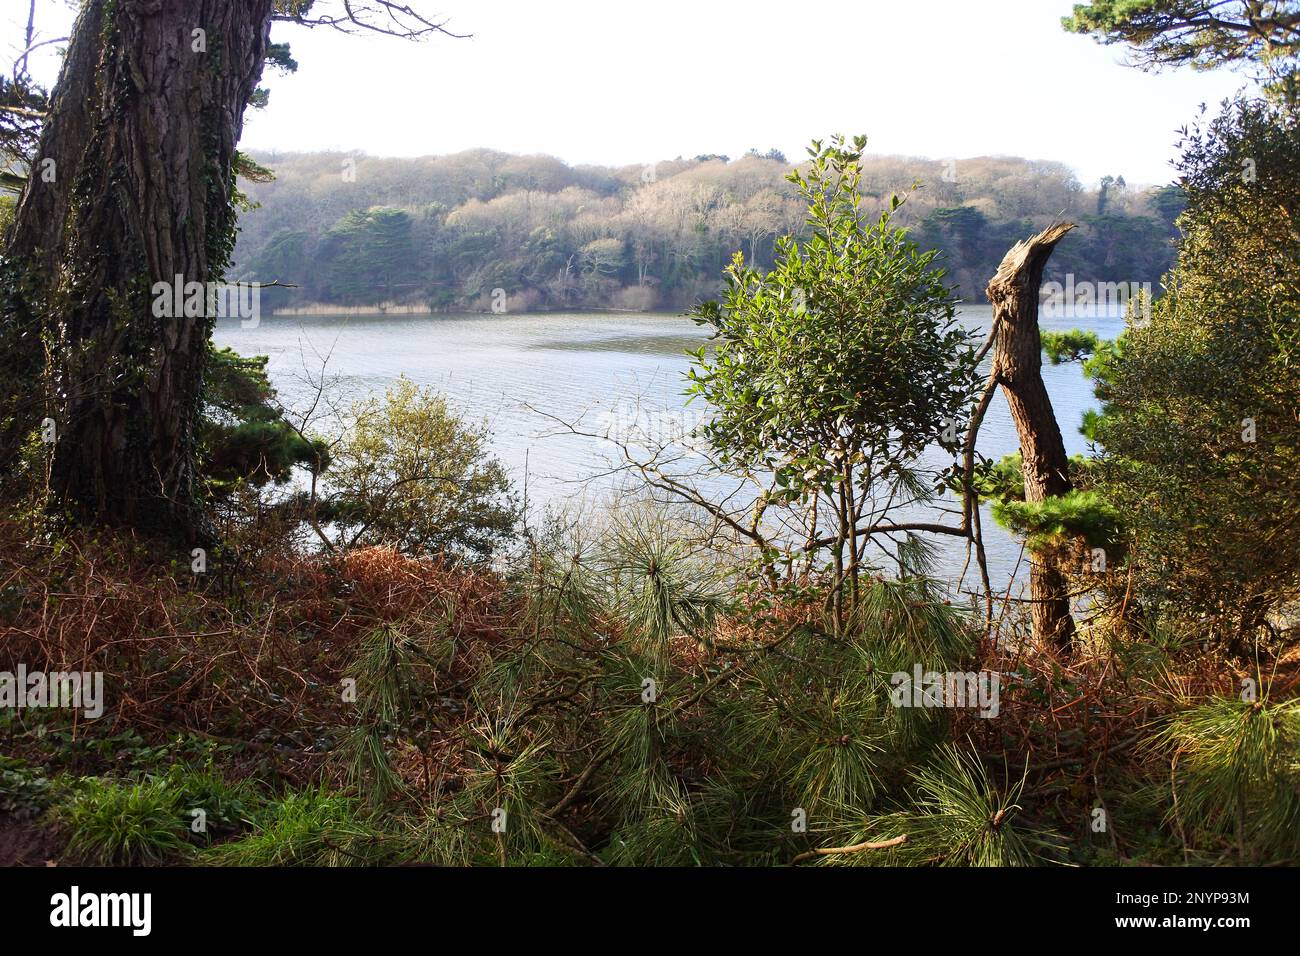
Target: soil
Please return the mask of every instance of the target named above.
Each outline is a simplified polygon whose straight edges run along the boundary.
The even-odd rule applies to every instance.
[[[57,857],[61,848],[61,843],[52,829],[31,823],[13,821],[0,815],[0,867],[57,865]]]

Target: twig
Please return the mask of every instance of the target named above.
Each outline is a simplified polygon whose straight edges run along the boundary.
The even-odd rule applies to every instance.
[[[873,842],[869,841],[842,847],[819,848],[799,854],[791,861],[790,865],[794,866],[807,860],[822,856],[854,853],[866,850],[884,849],[901,845],[909,841],[909,837],[906,833],[897,837],[882,841]]]

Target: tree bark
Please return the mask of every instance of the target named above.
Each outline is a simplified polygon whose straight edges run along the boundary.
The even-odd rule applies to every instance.
[[[195,436],[212,315],[156,317],[152,285],[221,281],[234,237],[234,161],[245,109],[256,87],[267,51],[273,0],[88,0],[78,19],[42,136],[40,156],[21,200],[7,251],[27,274],[29,294],[56,362],[48,370],[57,433],[51,483],[56,507],[83,520],[128,525],[150,533],[193,541],[205,535],[194,471]],[[40,162],[54,159],[57,182],[42,182]]]
[[[39,153],[19,200],[15,220],[6,237],[0,283],[5,293],[0,306],[0,473],[7,474],[19,467],[22,446],[44,416],[54,414],[44,373],[46,369],[46,331],[53,289],[57,284],[61,246],[71,192],[91,130],[91,110],[103,4],[88,4],[80,15],[65,57],[60,81],[52,94],[47,118],[42,128]]]
[[[1003,390],[1020,439],[1026,502],[1035,502],[1068,493],[1072,487],[1068,474],[1068,460],[1062,437],[1041,373],[1041,340],[1038,322],[1040,291],[1044,267],[1057,243],[1075,226],[1064,223],[1052,226],[1009,250],[986,290],[993,307],[996,335],[991,371]],[[1049,644],[1069,652],[1074,634],[1067,579],[1052,555],[1032,555],[1030,577],[1031,616],[1034,638],[1041,645]]]

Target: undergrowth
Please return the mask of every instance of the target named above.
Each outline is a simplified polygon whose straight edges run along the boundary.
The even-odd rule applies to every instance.
[[[296,865],[999,865],[1288,862],[1300,852],[1300,729],[1294,658],[1276,657],[1263,672],[1205,653],[1198,642],[1148,621],[1139,632],[1099,616],[1080,631],[1080,651],[1068,661],[1028,646],[1015,608],[1001,612],[996,641],[979,614],[953,604],[926,578],[869,578],[836,638],[814,580],[782,593],[738,588],[735,567],[681,545],[682,537],[634,512],[610,527],[550,529],[497,574],[375,548],[324,556],[261,547],[257,564],[232,570],[230,582],[179,578],[131,539],[31,541],[5,525],[2,668],[103,671],[109,703],[99,721],[60,711],[8,711],[0,728],[0,822],[36,822],[59,833],[67,860],[101,864]],[[998,675],[1000,697],[996,720],[971,707],[896,706],[895,675],[922,672]]]

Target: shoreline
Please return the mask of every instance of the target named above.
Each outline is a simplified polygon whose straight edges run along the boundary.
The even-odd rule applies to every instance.
[[[495,313],[491,310],[458,309],[454,310],[434,310],[426,305],[393,305],[345,306],[317,304],[297,307],[270,310],[271,317],[318,316],[367,316],[388,315],[405,316],[428,315],[498,315],[503,316],[581,313],[639,315],[685,315],[684,310],[658,309],[648,310],[586,307],[578,308],[510,310],[505,312]]]

